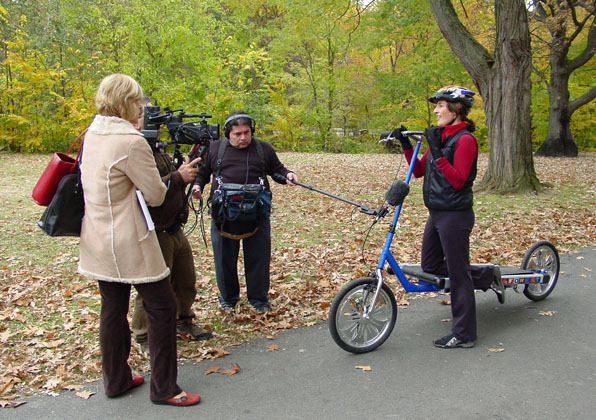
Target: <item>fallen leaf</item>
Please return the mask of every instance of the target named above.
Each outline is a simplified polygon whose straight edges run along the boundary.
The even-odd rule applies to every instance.
[[[18,380],[14,378],[1,378],[4,379],[0,383],[0,395],[4,398],[9,398],[5,395],[10,393],[13,388],[15,384],[17,384]]]
[[[6,332],[0,333],[0,342],[5,343],[6,343],[11,336],[15,335],[8,330],[4,331]]]
[[[224,348],[215,348],[207,351],[207,353],[211,355],[214,358],[218,358],[223,357],[230,354],[231,353],[227,352]]]
[[[224,374],[228,376],[231,376],[237,373],[242,370],[241,369],[240,366],[236,363],[232,363],[230,369],[221,369],[219,372],[219,373]]]
[[[498,353],[502,352],[506,349],[502,348],[488,348],[488,350],[489,352]]]
[[[354,368],[359,369],[361,369],[363,371],[370,371],[373,369],[369,366],[357,366]]]
[[[26,403],[26,401],[14,401],[0,400],[0,407],[3,408],[15,408],[20,406]]]
[[[77,392],[75,395],[83,399],[88,400],[91,396],[95,394],[94,392],[86,391],[80,391],[82,392]]]
[[[58,388],[58,387],[60,384],[60,379],[58,378],[50,378],[43,386],[43,388],[46,389],[50,390]]]
[[[64,365],[60,365],[56,368],[55,373],[55,375],[58,376],[62,376],[64,375],[66,371],[66,367]]]
[[[441,302],[440,300],[441,304],[446,305],[451,305],[451,302],[446,300],[441,300]]]
[[[409,306],[409,301],[405,299],[401,299],[397,304],[399,308],[405,308]]]
[[[267,346],[267,348],[266,352],[271,352],[275,351],[280,350],[280,349],[279,345],[275,344],[270,344],[272,345]]]
[[[212,373],[215,373],[219,372],[220,369],[219,366],[212,366],[205,371],[205,375],[208,375]]]

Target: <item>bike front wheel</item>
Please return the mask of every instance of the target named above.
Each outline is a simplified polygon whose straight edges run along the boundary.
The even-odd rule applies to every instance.
[[[381,345],[391,334],[397,319],[397,304],[393,293],[389,287],[383,283],[374,308],[369,308],[377,288],[377,280],[371,277],[355,279],[343,287],[335,298],[330,310],[329,321],[329,327],[332,338],[344,350],[354,353],[364,353],[372,351]]]

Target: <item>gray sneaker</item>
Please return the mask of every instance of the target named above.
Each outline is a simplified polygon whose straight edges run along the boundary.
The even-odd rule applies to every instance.
[[[224,302],[220,304],[221,308],[222,311],[229,314],[233,312],[235,308],[235,304],[227,302]]]
[[[259,303],[252,305],[255,310],[261,313],[265,313],[269,311],[270,309],[268,303]]]
[[[466,342],[459,339],[452,334],[445,336],[440,339],[433,341],[433,344],[437,347],[446,349],[457,348],[470,348],[475,346],[475,341],[470,341]]]

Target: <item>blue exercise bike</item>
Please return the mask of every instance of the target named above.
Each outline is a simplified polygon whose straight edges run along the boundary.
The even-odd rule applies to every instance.
[[[330,309],[328,322],[331,335],[335,342],[346,351],[354,353],[364,353],[372,351],[383,344],[391,334],[397,319],[397,306],[395,296],[391,289],[384,281],[384,271],[391,275],[395,275],[407,293],[449,291],[449,278],[422,271],[419,265],[400,265],[393,255],[390,248],[394,237],[404,199],[409,190],[409,184],[420,148],[423,132],[419,131],[407,131],[403,133],[416,141],[413,157],[408,169],[405,181],[395,181],[384,198],[388,205],[395,205],[396,209],[375,271],[371,276],[352,280],[341,289],[334,299]],[[530,247],[523,258],[520,268],[505,266],[500,266],[501,275],[504,286],[524,295],[531,300],[538,301],[545,299],[553,290],[558,280],[560,263],[558,253],[554,245],[547,241],[540,241]],[[387,204],[376,211],[341,198],[330,195],[360,207],[362,213],[373,215],[379,220],[389,212]],[[410,281],[406,276],[414,278],[417,282]]]

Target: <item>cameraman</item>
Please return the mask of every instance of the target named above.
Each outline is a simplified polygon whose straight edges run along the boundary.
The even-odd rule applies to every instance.
[[[209,339],[212,335],[210,331],[200,328],[192,322],[195,315],[192,308],[196,294],[196,274],[191,247],[181,227],[187,221],[189,210],[186,200],[185,186],[195,179],[198,171],[195,165],[199,163],[200,158],[184,162],[176,169],[170,156],[154,144],[150,143],[156,164],[163,181],[168,187],[163,204],[158,207],[150,207],[149,211],[154,222],[158,240],[166,264],[170,271],[170,280],[177,303],[177,334],[187,334],[195,340]],[[141,297],[139,294],[135,301],[131,327],[136,342],[140,344],[143,353],[147,353],[147,318]],[[134,127],[140,131],[143,127],[145,105],[150,107],[149,98],[144,97],[141,103],[143,111]]]
[[[247,297],[251,305],[259,312],[269,311],[268,294],[270,283],[270,256],[271,244],[269,215],[260,215],[256,221],[244,220],[227,220],[224,226],[218,226],[212,215],[211,238],[214,255],[217,282],[220,293],[219,302],[224,311],[231,312],[239,299],[239,288],[237,266],[240,244],[241,240],[243,247]],[[281,174],[289,180],[288,184],[293,186],[292,181],[298,181],[296,174],[286,169],[279,159],[271,145],[254,137],[255,120],[243,111],[234,111],[226,118],[223,128],[226,139],[211,143],[193,187],[193,195],[196,199],[201,197],[205,186],[213,173],[210,199],[219,187],[218,177],[223,183],[250,184],[261,184],[265,190],[270,190],[266,175]]]

